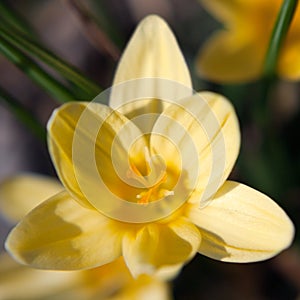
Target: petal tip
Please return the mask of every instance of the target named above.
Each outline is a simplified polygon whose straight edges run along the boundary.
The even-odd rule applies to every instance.
[[[168,26],[164,19],[158,15],[154,14],[151,14],[142,19],[141,23],[140,21],[140,26],[144,27],[144,28],[152,30],[153,28],[157,28],[162,26],[167,27],[169,27]]]
[[[16,248],[13,241],[14,239],[14,228],[10,233],[6,239],[5,244],[4,242],[4,247],[7,252],[15,261],[23,265],[25,265],[27,264],[25,260],[19,255],[19,250],[18,252],[17,246]]]

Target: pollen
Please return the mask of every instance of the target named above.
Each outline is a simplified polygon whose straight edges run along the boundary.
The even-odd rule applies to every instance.
[[[142,192],[135,197],[139,200],[136,202],[140,204],[147,205],[150,201],[157,200],[158,200],[163,197],[174,194],[174,193],[165,189],[162,189],[160,188],[162,184],[166,182],[167,178],[167,173],[165,173],[159,181],[153,186]]]
[[[153,156],[151,156],[147,147],[145,147],[144,152],[144,160],[146,167],[147,174],[144,176],[137,166],[135,164],[131,164],[129,169],[127,173],[127,177],[133,179],[140,184],[140,188],[144,190],[136,195],[137,203],[139,204],[146,205],[150,202],[156,201],[169,196],[174,195],[174,191],[166,189],[165,186],[168,178],[168,174],[165,167],[163,163]]]

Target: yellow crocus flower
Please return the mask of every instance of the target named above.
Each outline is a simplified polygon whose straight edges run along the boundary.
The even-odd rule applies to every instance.
[[[58,174],[67,191],[60,193],[49,199],[28,214],[11,232],[6,242],[6,248],[17,261],[38,268],[68,270],[89,269],[111,262],[122,256],[134,277],[144,274],[151,274],[165,278],[173,277],[198,252],[214,259],[230,262],[248,262],[264,260],[277,254],[290,245],[294,234],[293,224],[282,209],[266,195],[237,182],[226,181],[238,155],[240,143],[240,135],[237,117],[231,105],[223,96],[208,92],[191,93],[191,82],[189,72],[174,36],[165,22],[157,16],[149,16],[139,24],[120,61],[110,93],[110,106],[94,102],[70,102],[58,108],[53,114],[48,124],[50,153]],[[167,101],[157,100],[166,97]]]
[[[167,283],[165,283],[147,275],[142,275],[135,279],[133,278],[125,264],[124,259],[121,257],[113,262],[97,268],[80,271],[55,271],[37,270],[18,264],[9,256],[5,253],[0,254],[0,300],[10,300],[14,299],[23,300],[37,300],[41,299],[62,300],[91,300],[95,299],[116,300],[134,300],[153,299],[164,300],[171,299]],[[0,187],[0,210],[7,220],[13,223],[19,220],[29,211],[45,199],[59,192],[63,189],[60,183],[53,178],[31,173],[23,173],[8,178],[1,182]]]
[[[109,300],[145,300],[149,299],[166,300],[171,299],[167,284],[159,280],[148,275],[142,275],[135,279],[131,275],[122,257],[113,262],[100,267],[87,270],[77,271],[52,271],[32,269],[17,263],[5,253],[0,255],[0,300],[10,300],[14,299],[23,300],[43,300],[47,299],[56,300],[94,300],[98,299]]]
[[[259,78],[262,74],[263,65],[267,49],[276,18],[283,1],[279,0],[270,1],[266,0],[200,0],[204,7],[218,20],[224,24],[224,29],[219,30],[212,34],[212,35],[200,50],[197,60],[197,67],[200,76],[209,80],[222,83],[237,83],[249,81]],[[277,74],[284,79],[293,80],[299,80],[300,76],[300,5],[298,5],[287,35],[284,40],[278,59],[277,68]]]
[[[33,173],[21,173],[17,175],[7,177],[0,182],[0,213],[11,223],[16,223],[20,220],[36,206],[52,196],[58,193],[64,189],[58,180],[51,177]]]

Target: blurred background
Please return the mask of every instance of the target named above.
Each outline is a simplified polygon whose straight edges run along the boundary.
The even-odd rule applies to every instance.
[[[179,277],[171,283],[174,299],[280,299],[284,300],[300,298],[300,255],[298,226],[300,221],[300,149],[299,142],[300,119],[299,104],[300,86],[298,82],[288,82],[277,79],[267,94],[262,91],[261,81],[236,85],[223,85],[215,84],[198,77],[195,68],[195,60],[199,50],[209,35],[221,25],[208,14],[198,1],[190,0],[123,0],[74,1],[62,0],[27,0],[25,1],[2,1],[0,8],[4,14],[3,4],[15,12],[41,44],[59,57],[73,65],[102,88],[110,87],[119,57],[136,25],[145,16],[154,12],[166,19],[176,36],[190,69],[195,90],[211,90],[223,94],[231,100],[236,109],[240,122],[242,133],[242,144],[240,156],[231,177],[236,180],[247,184],[267,194],[282,206],[292,219],[296,227],[296,237],[292,247],[275,258],[265,262],[250,264],[233,264],[217,262],[199,255],[185,267]],[[41,142],[30,128],[19,120],[5,101],[0,101],[0,180],[21,172],[35,172],[55,176],[45,142]],[[60,104],[58,99],[39,85],[10,61],[0,53],[0,86],[13,97],[41,123],[45,126],[48,119],[54,108]],[[4,217],[0,217],[0,237],[2,248],[5,237],[12,226]],[[263,111],[268,111],[269,119],[267,127],[263,126],[259,120]],[[57,80],[63,80],[45,65],[40,65]]]

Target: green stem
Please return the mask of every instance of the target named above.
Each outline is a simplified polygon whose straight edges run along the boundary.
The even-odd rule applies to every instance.
[[[279,53],[284,39],[286,35],[295,12],[297,4],[298,4],[298,0],[284,0],[276,20],[275,24],[270,40],[269,45],[265,59],[264,72],[265,77],[273,77],[276,71],[277,62]]]
[[[0,52],[8,58],[12,62],[17,66],[25,73],[34,81],[59,101],[62,102],[67,102],[76,99],[74,95],[63,85],[47,73],[31,59],[9,43],[6,39],[2,38],[0,40]]]
[[[256,114],[258,118],[259,123],[262,129],[266,132],[271,132],[273,128],[270,128],[271,124],[271,117],[269,108],[267,102],[269,98],[269,94],[276,80],[275,74],[280,50],[288,31],[294,15],[296,8],[298,4],[298,0],[284,0],[278,14],[273,30],[270,40],[269,45],[265,59],[264,70],[264,75],[259,83],[262,92],[259,100],[256,104]]]
[[[81,74],[79,70],[70,65],[55,55],[32,40],[27,39],[23,37],[16,32],[12,35],[7,29],[0,25],[0,38],[4,38],[15,47],[16,47],[30,55],[38,58],[45,63],[50,67],[59,73],[66,79],[73,83],[76,87],[83,91],[83,95],[81,95],[81,98],[90,99],[95,97],[101,90],[99,86],[95,83],[90,80],[84,75]]]
[[[25,124],[41,141],[45,142],[46,138],[46,130],[40,122],[16,99],[5,91],[4,89],[0,87],[0,101],[4,103],[5,105],[9,107],[9,108],[17,118]]]

